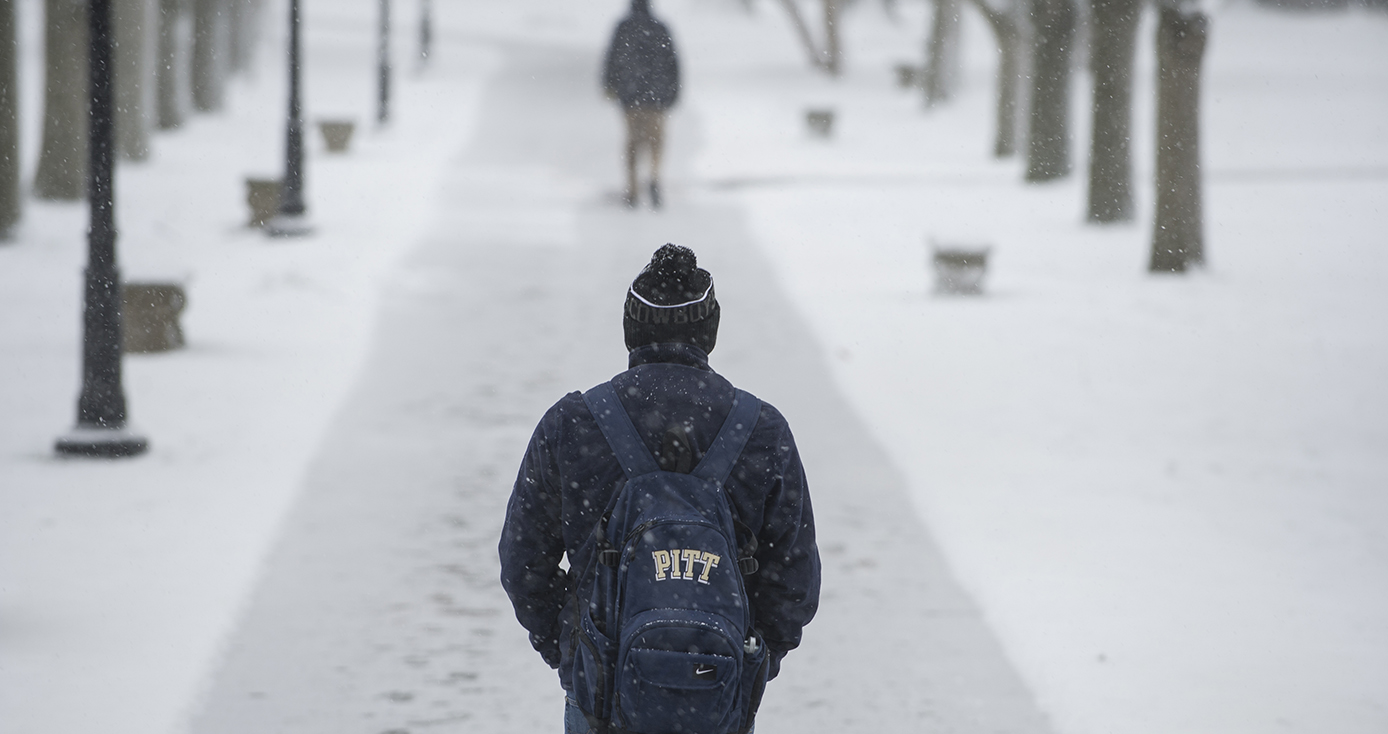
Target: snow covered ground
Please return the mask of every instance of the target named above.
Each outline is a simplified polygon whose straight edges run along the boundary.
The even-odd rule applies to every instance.
[[[815,333],[843,391],[909,482],[917,508],[1058,732],[1378,732],[1388,729],[1388,499],[1388,298],[1379,284],[1388,276],[1388,17],[1358,12],[1318,16],[1274,14],[1237,2],[1214,8],[1204,115],[1209,271],[1180,279],[1144,275],[1151,195],[1151,23],[1143,27],[1137,113],[1138,223],[1105,228],[1083,226],[1083,179],[1025,187],[1018,163],[989,160],[992,54],[978,18],[966,15],[966,84],[956,102],[928,114],[892,81],[891,63],[918,57],[923,8],[905,3],[895,24],[873,3],[859,3],[844,17],[849,72],[835,83],[812,74],[774,3],[657,1],[684,53],[688,93],[670,136],[696,150],[693,166],[671,173],[671,200],[720,201],[745,211],[759,248]],[[243,226],[242,177],[277,173],[282,141],[282,3],[268,2],[266,43],[254,75],[235,84],[226,111],[155,139],[153,160],[120,170],[120,261],[127,279],[176,278],[188,284],[187,350],[125,359],[132,422],[152,439],[150,456],[116,464],[56,460],[50,446],[75,415],[84,206],[30,203],[16,240],[0,245],[0,730],[177,732],[194,707],[282,524],[370,349],[382,283],[436,287],[428,270],[394,268],[459,196],[494,196],[497,205],[464,221],[479,232],[547,237],[568,248],[580,242],[574,204],[617,187],[615,151],[608,189],[589,190],[546,167],[486,172],[470,186],[442,186],[448,163],[469,146],[485,85],[501,64],[500,44],[519,42],[598,53],[622,2],[438,2],[439,53],[427,74],[403,62],[395,125],[360,130],[352,155],[335,159],[311,145],[308,192],[317,234],[305,242],[272,242]],[[347,114],[370,120],[373,2],[307,0],[307,118]],[[994,260],[986,298],[957,300],[929,295],[928,239],[992,244]],[[40,5],[20,4],[25,62],[23,142],[31,170],[38,137]],[[827,142],[803,133],[806,106],[835,106],[839,131]],[[1075,85],[1077,171],[1084,171],[1084,75]],[[408,55],[413,5],[396,17],[400,58]]]

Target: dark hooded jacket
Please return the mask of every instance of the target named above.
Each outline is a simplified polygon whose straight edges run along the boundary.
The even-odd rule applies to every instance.
[[[570,569],[588,568],[594,546],[588,541],[624,473],[578,391],[566,395],[547,412],[534,432],[513,489],[500,542],[501,581],[532,644],[551,666],[559,668],[562,685],[569,686],[573,652],[571,590],[576,582],[559,565],[566,553]],[[778,671],[781,658],[800,643],[802,629],[816,613],[820,586],[820,565],[809,493],[795,442],[786,421],[773,406],[763,403],[759,419],[725,486],[735,518],[758,533],[758,571],[745,579],[756,625],[772,655],[771,676]],[[733,405],[734,385],[708,368],[706,352],[690,344],[651,344],[630,352],[630,369],[612,379],[621,401],[653,455],[659,455],[666,430],[674,421],[685,425],[696,463],[708,449]]]
[[[665,25],[651,15],[645,0],[638,0],[632,4],[631,12],[619,24],[614,33],[606,56],[604,76],[604,88],[617,96],[625,108],[667,109],[676,103],[680,89],[679,64],[671,37]]]

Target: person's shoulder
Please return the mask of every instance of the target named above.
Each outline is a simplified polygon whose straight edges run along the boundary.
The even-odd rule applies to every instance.
[[[625,17],[618,22],[614,28],[611,37],[611,42],[614,44],[629,38],[636,29],[635,22],[631,17]]]
[[[658,18],[650,17],[650,27],[654,33],[661,37],[666,41],[671,41],[672,37],[668,26]]]
[[[621,36],[639,32],[644,29],[649,28],[652,19],[646,18],[641,18],[629,15],[621,19],[616,26],[614,32],[614,36]]]
[[[772,404],[762,400],[762,406],[760,420],[768,425],[768,427],[773,427],[777,430],[789,433],[789,422],[779,409]]]
[[[541,421],[541,425],[557,427],[571,422],[576,419],[589,416],[590,414],[583,399],[583,393],[579,391],[573,391],[564,395],[547,410]]]
[[[754,429],[754,432],[770,431],[783,432],[789,433],[789,425],[787,420],[780,410],[769,402],[742,388],[737,388],[760,402],[760,406],[758,422]]]
[[[588,412],[584,398],[584,391],[574,390],[561,397],[554,405],[551,409],[567,413],[572,413],[576,411],[580,411],[584,413]]]
[[[760,464],[765,467],[783,466],[783,462],[798,455],[799,449],[787,419],[776,406],[757,397],[760,402],[758,418],[747,440],[746,449],[749,454],[756,457],[758,462],[764,462],[770,457],[777,457],[777,461]]]

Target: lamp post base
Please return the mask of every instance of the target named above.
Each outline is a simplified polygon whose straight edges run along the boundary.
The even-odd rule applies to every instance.
[[[148,448],[148,441],[142,436],[137,435],[123,428],[119,429],[96,428],[79,426],[59,438],[56,443],[55,448],[58,454],[66,456],[78,456],[104,458],[116,458],[134,456],[145,453]]]
[[[313,228],[306,216],[302,214],[294,215],[278,214],[265,223],[264,229],[269,236],[278,238],[301,237],[312,234]]]

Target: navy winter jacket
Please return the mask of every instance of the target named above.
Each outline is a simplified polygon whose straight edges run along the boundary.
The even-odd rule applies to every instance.
[[[532,436],[510,499],[500,542],[501,581],[534,647],[559,674],[567,689],[573,657],[571,585],[576,583],[559,564],[566,553],[569,568],[587,569],[593,547],[589,538],[624,473],[578,391],[566,395],[546,413]],[[816,613],[820,586],[820,565],[809,493],[795,442],[784,418],[773,406],[763,403],[759,419],[726,485],[735,518],[757,532],[759,571],[745,579],[756,626],[762,633],[772,657],[770,672],[774,677],[782,657],[800,643],[802,629]],[[685,425],[698,462],[711,445],[732,405],[734,386],[709,368],[705,352],[687,344],[655,344],[630,352],[630,369],[612,379],[622,403],[654,456],[659,453],[666,428],[677,420]]]
[[[625,108],[643,108],[666,109],[674,105],[680,92],[680,70],[672,39],[666,27],[646,11],[635,10],[622,20],[615,31],[606,56],[604,72],[604,88],[617,96]]]

